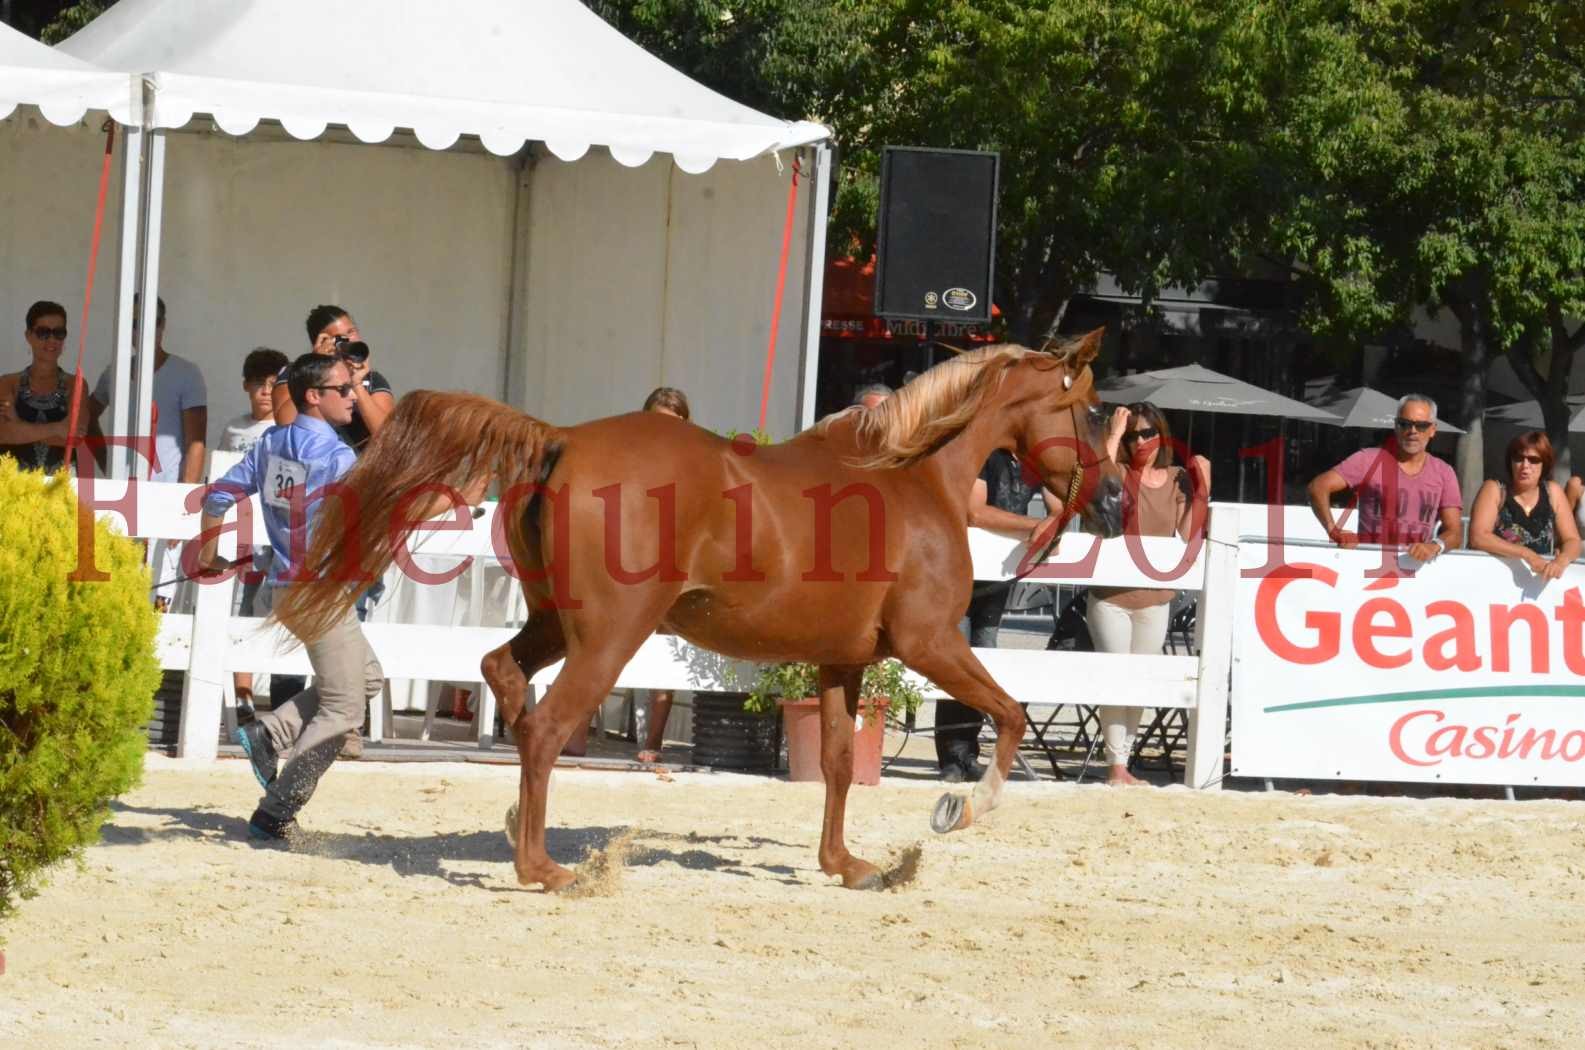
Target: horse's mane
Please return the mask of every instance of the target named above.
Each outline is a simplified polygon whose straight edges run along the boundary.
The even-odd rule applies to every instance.
[[[995,391],[1010,367],[1032,356],[1053,367],[1066,363],[1077,347],[1074,343],[1053,351],[1036,351],[1017,344],[999,344],[969,351],[941,363],[914,379],[890,398],[871,409],[852,409],[827,418],[817,425],[816,432],[822,434],[836,421],[854,419],[855,437],[863,453],[853,464],[864,469],[883,469],[907,466],[925,457],[942,443],[961,432],[980,410],[987,397]]]

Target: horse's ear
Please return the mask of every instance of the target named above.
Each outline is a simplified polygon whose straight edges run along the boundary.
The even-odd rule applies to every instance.
[[[1099,353],[1103,336],[1105,332],[1105,326],[1101,326],[1080,337],[1073,348],[1071,360],[1075,367],[1080,368],[1088,366]]]

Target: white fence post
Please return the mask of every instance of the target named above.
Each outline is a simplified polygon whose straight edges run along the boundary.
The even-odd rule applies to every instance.
[[[189,664],[183,691],[183,699],[177,752],[179,757],[213,761],[217,758],[223,703],[226,654],[230,645],[229,622],[233,592],[237,580],[234,576],[223,583],[198,583],[195,603]]]
[[[1220,790],[1224,762],[1232,649],[1234,601],[1239,569],[1239,516],[1235,508],[1218,507],[1213,511],[1208,524],[1205,557],[1205,577],[1196,615],[1203,626],[1199,659],[1196,706],[1189,715],[1189,741],[1185,784],[1192,788]]]

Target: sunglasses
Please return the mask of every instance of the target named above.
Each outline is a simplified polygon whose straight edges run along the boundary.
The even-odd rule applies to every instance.
[[[1528,464],[1540,467],[1544,461],[1540,456],[1532,455],[1521,455],[1514,458],[1514,464]]]
[[[1427,432],[1435,425],[1434,421],[1413,420],[1400,417],[1395,419],[1395,425],[1398,430],[1407,431],[1411,429],[1421,433]]]
[[[1125,434],[1125,441],[1130,442],[1155,438],[1159,433],[1159,429],[1152,427],[1146,427],[1135,430],[1129,431]]]
[[[64,327],[49,327],[40,325],[33,328],[32,333],[38,340],[47,340],[52,339],[64,341],[68,335],[68,329]]]
[[[351,397],[354,389],[354,384],[350,382],[338,385],[317,385],[310,388],[321,391],[334,391],[344,398]]]

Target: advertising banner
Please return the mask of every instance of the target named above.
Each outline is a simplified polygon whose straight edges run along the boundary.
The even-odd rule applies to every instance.
[[[1345,551],[1328,545],[1241,543],[1241,570],[1235,607],[1233,690],[1233,772],[1234,776],[1519,785],[1585,786],[1585,566],[1571,566],[1560,579],[1545,584],[1518,562],[1473,552],[1447,553],[1426,566],[1370,548]]]

